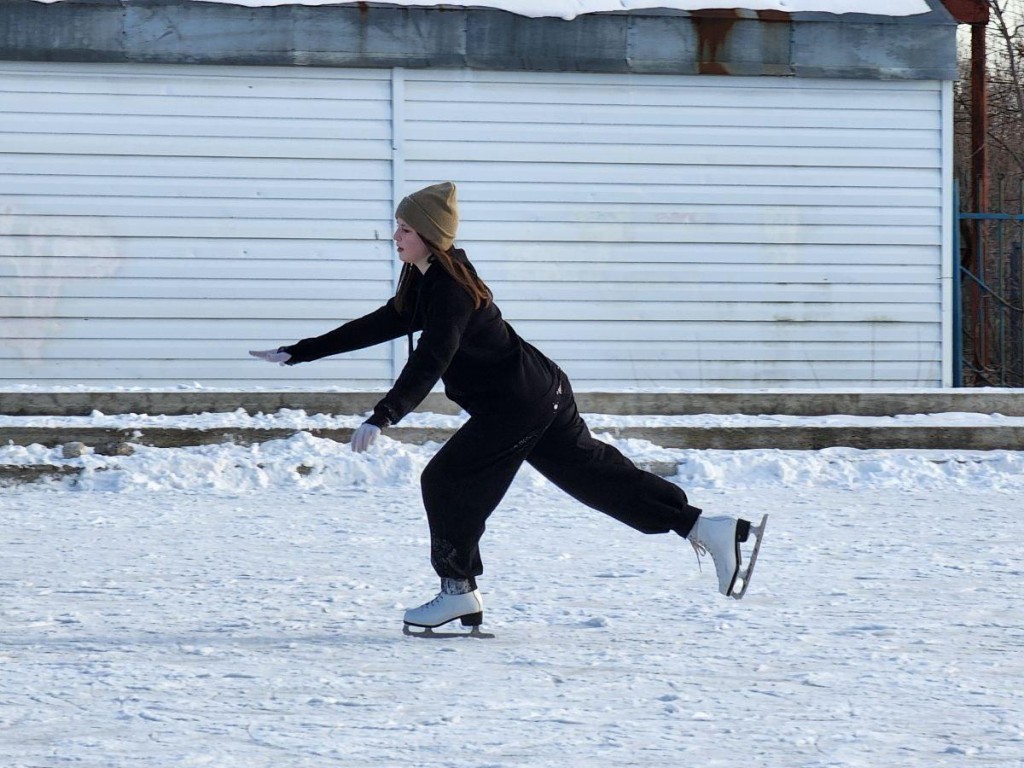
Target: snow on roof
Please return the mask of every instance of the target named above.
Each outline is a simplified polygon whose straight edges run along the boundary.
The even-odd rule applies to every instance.
[[[854,13],[889,16],[907,16],[928,13],[930,9],[926,0],[653,0],[474,0],[470,2],[449,2],[439,3],[432,0],[385,0],[390,4],[404,6],[431,6],[442,5],[499,9],[529,17],[555,17],[569,20],[588,13],[650,9],[697,10],[742,8],[756,11],[771,10],[787,12],[821,12],[837,14]],[[340,0],[195,0],[199,2],[213,2],[251,7],[294,5],[321,5],[338,4]],[[64,0],[36,0],[45,3],[60,2]]]

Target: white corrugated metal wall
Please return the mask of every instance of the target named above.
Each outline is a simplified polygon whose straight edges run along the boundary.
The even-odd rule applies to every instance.
[[[0,67],[0,196],[0,316],[6,326],[1,384],[44,383],[157,386],[196,381],[208,386],[283,385],[385,388],[404,354],[381,348],[291,370],[244,359],[245,348],[273,345],[320,332],[376,306],[390,295],[395,272],[390,237],[393,197],[449,177],[459,183],[463,219],[459,237],[517,329],[564,365],[580,389],[644,387],[840,387],[940,385],[942,378],[942,269],[945,99],[939,82],[834,81],[785,78],[672,77],[449,71],[379,71],[3,63]]]
[[[286,370],[250,359],[245,352],[315,334],[367,310],[392,290],[391,87],[390,72],[62,64],[0,64],[0,254],[3,382],[159,386],[196,382],[211,386],[289,383],[386,387],[392,378],[390,350],[370,350],[319,365]]]

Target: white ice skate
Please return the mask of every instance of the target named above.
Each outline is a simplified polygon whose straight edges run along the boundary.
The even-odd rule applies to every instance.
[[[715,564],[719,585],[719,591],[724,595],[739,599],[743,597],[748,587],[762,539],[768,515],[764,515],[759,526],[752,526],[749,521],[727,517],[700,517],[687,538],[699,556],[710,554]],[[756,535],[748,566],[741,574],[742,557],[740,544],[748,541],[751,531]],[[737,590],[737,581],[742,582]]]
[[[418,636],[438,636],[432,629],[460,619],[462,625],[472,628],[471,636],[488,637],[479,630],[483,617],[483,601],[479,590],[459,593],[448,590],[443,582],[441,592],[432,600],[416,608],[407,610],[404,615],[404,634],[414,634]],[[416,633],[410,632],[410,627],[422,628],[426,632]]]

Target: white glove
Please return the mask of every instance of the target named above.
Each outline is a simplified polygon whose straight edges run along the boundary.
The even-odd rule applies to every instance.
[[[271,350],[255,351],[251,350],[248,353],[252,356],[271,363],[278,363],[283,366],[291,359],[290,353],[275,349]]]
[[[354,431],[351,440],[351,448],[354,453],[361,453],[369,449],[381,433],[381,428],[368,423],[364,423]]]

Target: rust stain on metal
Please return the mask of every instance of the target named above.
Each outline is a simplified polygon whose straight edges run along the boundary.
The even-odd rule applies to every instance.
[[[698,39],[698,71],[702,74],[730,74],[727,64],[719,60],[733,28],[739,17],[737,10],[709,10],[694,12],[692,18]]]
[[[942,0],[943,4],[959,23],[987,24],[989,20],[989,4],[984,0]]]
[[[697,19],[726,19],[735,20],[739,18],[741,13],[736,9],[698,9],[690,12],[690,17]]]
[[[789,12],[777,10],[761,10],[756,12],[758,19],[765,22],[789,22],[792,20],[791,13]]]

